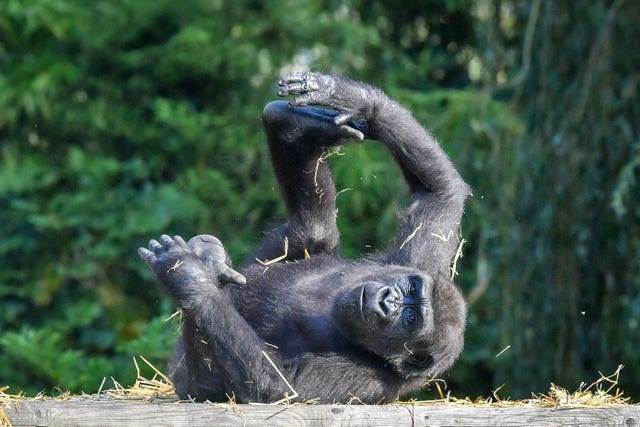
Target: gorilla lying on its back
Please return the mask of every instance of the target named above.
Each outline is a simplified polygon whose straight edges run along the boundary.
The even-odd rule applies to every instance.
[[[266,236],[254,255],[261,260],[281,257],[285,240],[289,243],[286,259],[266,267],[256,262],[234,272],[222,243],[214,236],[197,236],[187,243],[181,238],[164,235],[138,251],[183,312],[183,335],[169,371],[180,398],[220,401],[234,395],[238,402],[273,402],[293,393],[278,373],[282,373],[301,399],[315,399],[327,403],[357,400],[366,403],[392,402],[401,394],[418,389],[430,378],[448,369],[462,350],[466,315],[464,299],[450,279],[450,266],[459,242],[459,226],[469,189],[438,144],[405,109],[376,88],[339,76],[304,72],[287,75],[278,82],[280,96],[295,95],[291,102],[275,101],[264,107],[263,120],[273,165],[288,212],[288,222]],[[327,148],[365,139],[374,139],[385,145],[400,168],[412,193],[413,203],[400,215],[401,225],[398,238],[387,253],[355,262],[339,256],[339,234],[336,224],[336,193],[328,164],[318,161]]]

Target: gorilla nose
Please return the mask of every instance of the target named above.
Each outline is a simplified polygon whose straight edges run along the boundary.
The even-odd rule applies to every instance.
[[[377,315],[381,319],[385,320],[391,318],[397,311],[400,304],[400,300],[390,287],[377,284],[377,286],[372,284],[365,288],[364,297],[366,307]]]
[[[382,295],[379,301],[379,305],[384,314],[384,318],[390,317],[392,315],[397,311],[400,300],[392,291],[390,288],[386,288],[382,293]]]

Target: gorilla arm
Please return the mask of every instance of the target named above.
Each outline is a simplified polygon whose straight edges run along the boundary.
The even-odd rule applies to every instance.
[[[435,275],[440,274],[448,275],[450,265],[459,242],[458,236],[464,201],[471,191],[459,175],[450,160],[435,140],[414,118],[410,112],[388,97],[379,89],[344,77],[305,72],[290,74],[281,79],[279,96],[298,95],[289,103],[293,107],[315,104],[333,108],[339,113],[334,119],[336,127],[352,129],[352,133],[364,132],[361,136],[378,140],[386,146],[401,169],[414,199],[412,205],[400,215],[401,229],[395,245],[385,259],[389,263],[411,266]]]
[[[361,403],[368,404],[391,403],[399,399],[400,385],[400,378],[392,372],[382,366],[379,361],[364,359],[360,356],[349,357],[332,353],[322,354],[316,354],[306,353],[300,361],[295,376],[295,389],[304,400],[318,399],[323,403]]]
[[[192,395],[179,397],[184,398],[208,399],[210,393],[219,393],[223,390],[208,390],[205,385],[207,376],[214,375],[210,372],[215,368],[220,378],[224,391],[233,391],[240,400],[268,401],[277,399],[279,394],[273,386],[281,381],[262,353],[262,341],[235,308],[226,289],[221,288],[221,277],[233,277],[235,272],[217,262],[206,259],[207,265],[190,246],[179,236],[171,237],[163,234],[158,241],[150,240],[149,249],[140,248],[138,252],[182,311],[185,318],[183,334],[184,342],[184,358],[189,372],[180,371],[188,377],[178,379]],[[195,243],[195,250],[201,250],[200,244]]]
[[[400,215],[401,227],[394,246],[387,255],[386,262],[416,267],[433,275],[450,276],[450,266],[460,241],[460,224],[464,208],[464,201],[471,194],[470,190],[437,142],[413,117],[409,112],[394,101],[386,99],[381,105],[370,124],[371,130],[389,150],[402,171],[413,197],[413,203]]]

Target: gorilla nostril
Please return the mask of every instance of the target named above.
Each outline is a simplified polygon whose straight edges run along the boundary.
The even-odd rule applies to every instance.
[[[386,317],[388,313],[387,314],[388,308],[384,300],[380,301],[379,302],[379,306],[383,317]]]

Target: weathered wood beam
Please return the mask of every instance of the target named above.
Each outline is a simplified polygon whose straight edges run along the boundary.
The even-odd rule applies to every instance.
[[[201,403],[175,403],[87,400],[49,400],[37,401],[0,399],[0,406],[14,427],[31,426],[122,426],[126,425],[147,426],[295,426],[349,425],[354,426],[605,426],[640,427],[640,406],[542,408],[529,406],[497,407],[481,407],[446,405],[381,405],[377,406],[357,405],[298,405],[288,406],[215,404]]]

